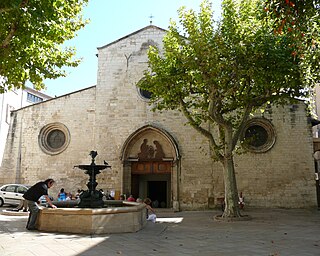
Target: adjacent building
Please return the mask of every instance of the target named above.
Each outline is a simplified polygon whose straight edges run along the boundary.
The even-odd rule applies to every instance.
[[[0,165],[2,160],[7,136],[11,119],[11,113],[12,111],[32,104],[39,103],[51,98],[51,97],[41,92],[28,87],[24,89],[17,89],[0,94]]]

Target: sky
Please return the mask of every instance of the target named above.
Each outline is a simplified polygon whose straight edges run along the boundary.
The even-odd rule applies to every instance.
[[[149,25],[152,16],[152,24],[167,30],[171,18],[178,23],[178,10],[181,6],[185,6],[198,12],[200,6],[201,0],[89,0],[89,4],[84,9],[83,16],[91,22],[78,32],[76,37],[65,43],[65,45],[74,46],[77,52],[76,58],[82,58],[82,62],[78,67],[66,69],[68,76],[52,80],[45,80],[46,88],[43,92],[53,97],[59,96],[85,88],[96,85],[97,75],[97,47],[101,47],[138,30]],[[211,0],[215,15],[218,17],[221,10],[220,4],[221,0]]]

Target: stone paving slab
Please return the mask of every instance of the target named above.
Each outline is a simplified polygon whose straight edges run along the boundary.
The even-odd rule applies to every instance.
[[[156,224],[149,222],[143,230],[133,233],[102,235],[83,235],[48,233],[36,231],[27,231],[25,227],[27,216],[10,216],[0,215],[0,256],[69,256],[134,255],[171,255],[224,256],[239,255],[248,256],[252,255],[279,256],[294,255],[311,256],[320,255],[320,211],[313,209],[309,210],[301,209],[246,209],[245,214],[252,216],[252,220],[237,222],[217,222],[212,218],[221,212],[217,211],[195,211],[174,213],[170,212],[159,212]]]

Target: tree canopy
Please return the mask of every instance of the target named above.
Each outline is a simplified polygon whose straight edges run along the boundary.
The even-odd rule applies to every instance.
[[[2,0],[0,3],[0,94],[13,88],[19,88],[24,87],[26,81],[30,81],[36,89],[44,88],[43,80],[47,78],[54,79],[65,75],[63,67],[73,67],[79,65],[79,60],[74,59],[75,49],[71,47],[63,49],[62,44],[76,35],[76,31],[84,27],[87,22],[83,19],[82,14],[83,7],[87,4],[88,0]]]
[[[210,2],[206,0],[201,3],[200,13],[182,7],[179,11],[181,29],[173,20],[163,40],[163,50],[153,47],[148,51],[149,67],[139,85],[143,89],[152,93],[151,102],[155,110],[176,109],[183,112],[189,123],[193,127],[209,140],[212,148],[213,158],[219,161],[223,164],[226,206],[224,216],[238,217],[240,215],[238,207],[238,195],[233,160],[234,151],[244,131],[245,125],[252,113],[268,104],[283,104],[297,97],[308,97],[310,90],[320,78],[319,62],[320,58],[319,39],[319,14],[314,5],[308,7],[311,11],[295,13],[292,17],[298,23],[292,24],[282,24],[283,16],[279,15],[272,9],[278,6],[276,1],[250,0],[222,0],[222,15],[221,20],[214,20]],[[216,127],[216,132],[212,132],[208,127]],[[286,17],[291,17],[290,13],[285,13]],[[308,21],[307,26],[301,21]],[[280,3],[288,1],[279,0]]]
[[[264,7],[265,16],[269,21],[274,30],[273,29],[274,34],[288,38],[292,41],[288,45],[291,50],[291,54],[294,58],[298,57],[296,64],[302,67],[300,70],[304,70],[305,85],[309,85],[313,86],[315,82],[319,82],[319,75],[320,71],[319,64],[320,13],[320,0],[265,0]],[[313,80],[318,78],[318,81]]]

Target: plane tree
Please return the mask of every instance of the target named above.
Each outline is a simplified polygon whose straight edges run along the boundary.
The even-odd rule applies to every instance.
[[[75,53],[75,49],[71,47],[62,48],[62,44],[66,41],[73,38],[78,30],[84,27],[87,22],[82,16],[82,10],[89,0],[1,0],[0,5],[0,93],[16,88],[23,88],[26,81],[30,81],[36,89],[44,88],[43,80],[47,78],[54,79],[65,75],[64,67],[73,67],[79,65],[79,60],[74,58]]]
[[[246,142],[243,138],[246,123],[254,112],[270,104],[285,104],[297,98],[305,98],[309,97],[310,90],[319,79],[319,34],[315,28],[318,24],[309,24],[312,28],[296,24],[295,31],[299,29],[303,36],[292,36],[292,30],[287,29],[277,30],[279,17],[266,9],[266,1],[258,0],[222,0],[222,17],[218,20],[214,20],[211,4],[206,0],[201,3],[199,14],[183,7],[179,9],[179,27],[176,22],[172,21],[164,38],[162,50],[152,45],[148,52],[148,68],[138,85],[141,89],[149,91],[151,95],[150,103],[154,111],[179,110],[184,114],[191,126],[208,139],[212,150],[212,158],[222,164],[225,190],[225,208],[222,218],[241,218],[238,202],[238,192],[235,171],[234,156],[241,141]]]

